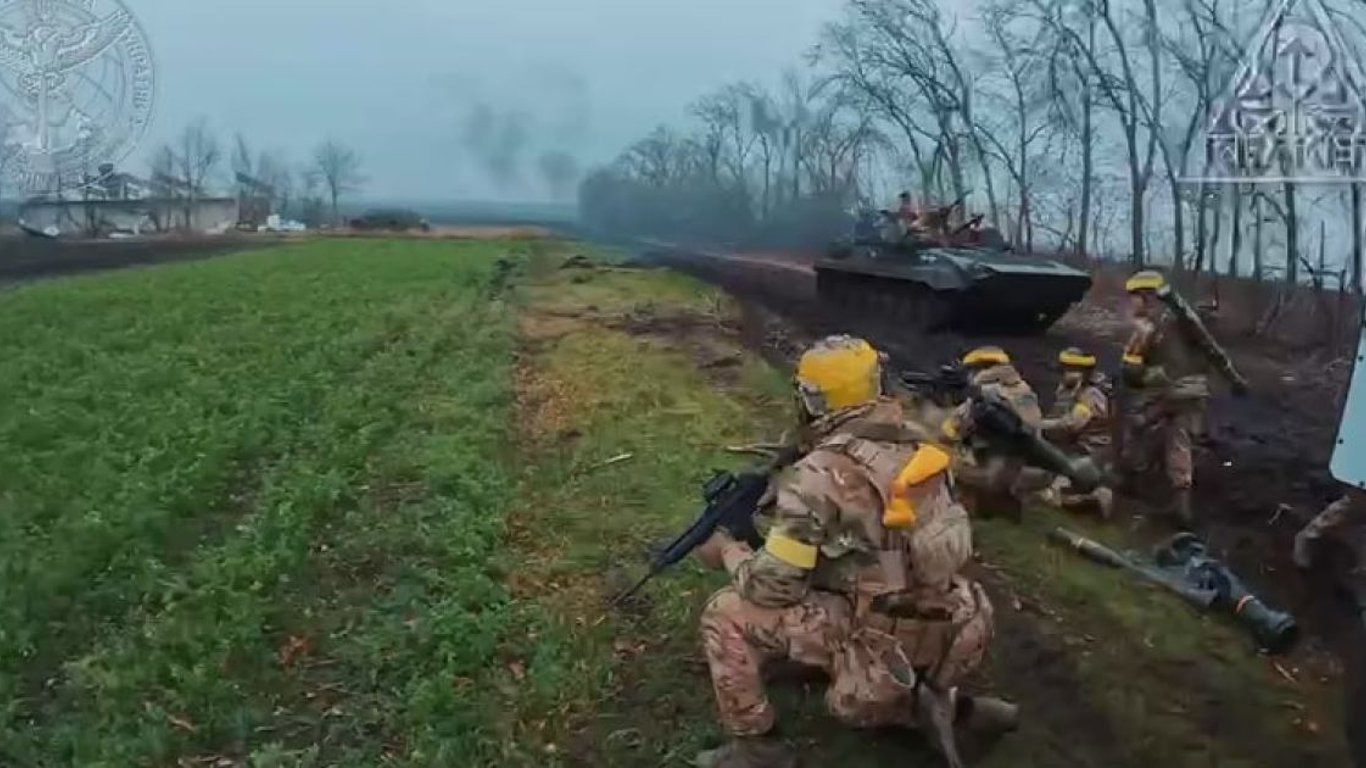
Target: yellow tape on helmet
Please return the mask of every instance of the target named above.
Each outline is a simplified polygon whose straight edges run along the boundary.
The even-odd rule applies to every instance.
[[[1065,366],[1093,368],[1097,362],[1095,357],[1076,348],[1069,348],[1062,351],[1058,356],[1059,363]]]
[[[967,353],[961,360],[962,364],[967,366],[990,365],[1007,364],[1011,362],[1009,356],[1001,347],[978,347]]]
[[[1134,292],[1146,290],[1151,290],[1155,291],[1163,288],[1166,284],[1165,278],[1159,272],[1152,270],[1143,270],[1134,274],[1126,281],[1125,288],[1127,292]]]
[[[821,410],[816,412],[833,411],[873,401],[881,394],[881,356],[867,341],[847,336],[837,336],[823,339],[802,355],[797,367],[796,377],[803,392],[803,398],[813,404],[819,403]]]

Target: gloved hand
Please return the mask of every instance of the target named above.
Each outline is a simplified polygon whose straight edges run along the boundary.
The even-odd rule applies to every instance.
[[[1231,383],[1231,390],[1235,397],[1243,398],[1249,394],[1249,386],[1245,379],[1237,378]]]

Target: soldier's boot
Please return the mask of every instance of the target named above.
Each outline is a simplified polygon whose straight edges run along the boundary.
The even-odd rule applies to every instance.
[[[1019,706],[1002,699],[986,696],[970,696],[964,695],[959,697],[956,716],[957,723],[970,731],[992,735],[1014,731],[1019,726]]]
[[[1171,503],[1171,513],[1177,522],[1188,527],[1194,523],[1191,502],[1191,492],[1189,488],[1175,489]]]
[[[780,740],[771,736],[757,736],[755,737],[737,737],[718,748],[699,753],[693,762],[697,768],[798,768],[797,755]]]

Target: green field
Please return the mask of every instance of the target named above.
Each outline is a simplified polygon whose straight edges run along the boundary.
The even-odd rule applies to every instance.
[[[508,304],[493,297],[494,256],[507,250],[502,244],[376,243],[307,244],[207,262],[41,284],[6,293],[0,311],[0,629],[0,765],[165,765],[177,758],[254,755],[294,765],[314,754],[355,765],[374,765],[389,753],[419,765],[476,762],[487,748],[487,713],[458,686],[490,663],[510,613],[495,559],[510,483],[507,432],[514,325]]]
[[[609,610],[606,598],[637,574],[645,548],[687,524],[710,468],[743,464],[726,446],[778,438],[791,416],[786,376],[747,350],[736,304],[694,280],[655,270],[557,268],[574,246],[549,242],[317,241],[209,261],[33,284],[0,295],[0,756],[0,766],[680,766],[718,739],[695,616],[723,577],[688,564],[658,579],[629,610]],[[986,684],[1025,704],[1027,724],[974,766],[1335,765],[1341,750],[1332,691],[1304,671],[1293,685],[1253,654],[1237,631],[1045,546],[1038,530],[1063,518],[1042,510],[1025,526],[986,520],[977,528],[1003,627]],[[935,764],[915,737],[850,733],[823,716],[819,681],[776,681],[785,730],[816,764]]]

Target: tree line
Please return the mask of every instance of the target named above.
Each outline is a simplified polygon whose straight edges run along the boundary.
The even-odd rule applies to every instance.
[[[225,143],[203,117],[190,122],[172,139],[152,149],[145,178],[118,172],[112,163],[88,167],[39,196],[81,200],[116,199],[129,196],[129,179],[153,196],[175,201],[182,214],[181,222],[192,221],[191,211],[198,200],[219,196],[269,197],[271,209],[283,218],[297,218],[311,227],[341,224],[340,203],[348,195],[360,190],[365,182],[360,154],[339,140],[329,138],[317,144],[305,162],[294,164],[282,151],[255,150],[240,131]],[[0,126],[0,182],[14,155],[14,147],[5,140],[4,128]],[[173,217],[158,211],[153,213],[154,225],[160,230],[171,229]]]
[[[743,242],[805,241],[838,233],[854,205],[888,206],[877,198],[908,188],[923,205],[963,199],[1022,250],[1127,260],[1133,265],[1159,264],[1175,269],[1361,289],[1361,185],[1218,184],[1186,180],[1204,173],[1206,123],[1258,41],[1257,29],[1278,0],[985,0],[971,16],[946,0],[846,0],[837,18],[826,24],[803,62],[786,73],[777,89],[750,82],[726,85],[688,105],[686,126],[658,128],[585,177],[579,193],[582,219],[599,230],[618,234]],[[1323,0],[1327,24],[1346,41],[1348,58],[1359,59],[1364,3]]]
[[[211,196],[215,191],[241,191],[249,196],[264,193],[270,196],[272,209],[284,218],[297,218],[310,226],[340,223],[339,203],[346,195],[358,191],[364,183],[361,158],[354,150],[336,139],[327,139],[317,145],[306,162],[295,166],[282,152],[265,150],[254,152],[245,136],[239,132],[225,146],[204,117],[187,124],[174,140],[161,144],[152,151],[149,169],[152,184],[191,207],[195,199]]]

